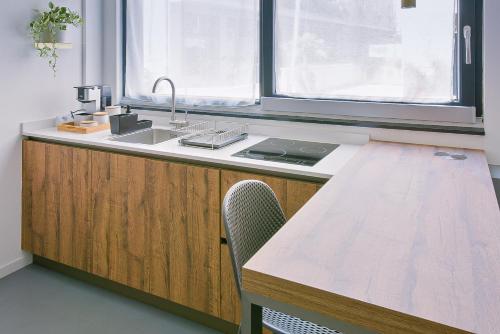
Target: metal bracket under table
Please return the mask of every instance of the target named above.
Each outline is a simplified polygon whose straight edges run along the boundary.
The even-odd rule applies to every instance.
[[[314,312],[311,312],[295,306],[276,301],[266,297],[247,292],[243,289],[242,294],[242,307],[241,334],[262,334],[263,325],[262,324],[262,308],[265,307],[280,312],[285,313],[298,318],[342,332],[344,334],[375,334],[377,333],[354,325],[340,321],[334,318],[325,316]]]

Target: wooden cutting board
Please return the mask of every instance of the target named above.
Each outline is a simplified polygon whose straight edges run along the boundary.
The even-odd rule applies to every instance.
[[[86,127],[78,126],[74,125],[74,122],[70,122],[68,123],[63,123],[57,126],[58,131],[73,132],[73,133],[86,134],[98,132],[110,129],[110,125],[109,123],[103,124],[98,124],[97,126],[93,127]]]

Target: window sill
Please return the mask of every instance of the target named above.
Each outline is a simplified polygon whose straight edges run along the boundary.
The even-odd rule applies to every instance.
[[[302,123],[345,126],[350,127],[356,127],[399,130],[431,132],[484,136],[485,133],[481,118],[474,124],[468,124],[444,122],[437,122],[406,120],[383,119],[363,117],[333,116],[314,114],[314,116],[301,113],[292,113],[263,111],[260,105],[240,107],[193,107],[179,106],[177,111],[183,113],[186,109],[192,115],[214,116],[234,118],[262,120]],[[150,103],[125,98],[121,100],[121,105],[131,105],[132,109],[169,112],[169,108],[160,106]]]
[[[337,100],[302,99],[298,98],[281,97],[262,97],[262,104],[263,110],[273,112],[277,111],[294,112],[302,112],[304,109],[311,113],[330,116],[364,117],[375,117],[384,119],[410,120],[422,122],[440,122],[463,123],[472,125],[476,123],[476,108],[463,106],[451,105],[413,104],[382,102],[345,101]]]

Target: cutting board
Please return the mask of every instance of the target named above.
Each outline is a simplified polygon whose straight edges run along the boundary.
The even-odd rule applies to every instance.
[[[77,126],[72,122],[68,122],[70,123],[63,123],[57,126],[58,131],[72,132],[73,133],[86,134],[98,132],[110,129],[110,125],[109,123],[105,124],[98,124],[97,126],[93,127],[85,127]]]

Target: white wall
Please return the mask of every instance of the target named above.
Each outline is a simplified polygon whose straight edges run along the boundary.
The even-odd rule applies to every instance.
[[[496,0],[484,0],[485,4],[484,29],[484,86],[485,109],[484,113],[486,137],[485,138],[485,147],[488,155],[489,163],[495,165],[500,165],[500,36],[500,21],[498,17],[500,13],[500,1]]]
[[[122,22],[121,18],[122,14],[121,0],[107,0],[103,2],[102,9],[104,17],[103,23],[104,31],[102,32],[103,38],[103,43],[102,47],[103,53],[103,71],[102,75],[104,83],[113,87],[113,103],[119,103],[119,99],[116,97],[120,97],[122,93],[121,85],[122,79],[122,62],[121,58],[122,40]]]
[[[59,60],[57,77],[55,79],[45,61],[38,58],[27,34],[27,26],[33,15],[33,9],[41,9],[47,6],[48,0],[24,0],[20,1],[11,1],[0,10],[0,103],[1,107],[0,156],[0,277],[12,272],[30,261],[29,255],[23,254],[20,248],[21,228],[21,150],[20,121],[41,119],[68,112],[78,107],[73,86],[82,84],[82,40],[80,30],[71,32],[71,38],[74,43],[73,49],[62,51]],[[81,11],[81,0],[58,0],[57,4],[66,5],[75,10]]]
[[[102,49],[105,28],[104,13],[102,9],[103,5],[103,0],[82,0],[82,11],[81,15],[85,17],[85,23],[83,27],[83,32],[85,36],[83,43],[83,55],[84,59],[83,76],[83,81],[87,84],[101,84],[103,69],[104,69],[103,58],[103,47]]]

